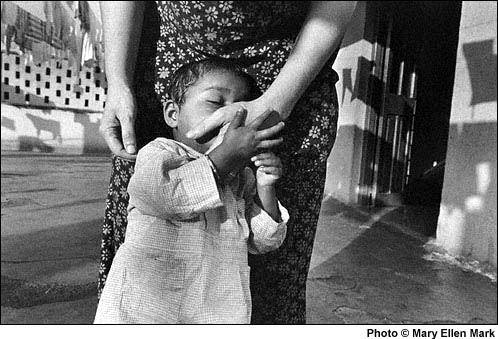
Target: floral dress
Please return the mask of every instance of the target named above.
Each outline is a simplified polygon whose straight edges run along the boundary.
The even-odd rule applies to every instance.
[[[170,76],[185,63],[212,57],[228,58],[242,66],[257,82],[262,92],[269,87],[285,63],[307,13],[309,2],[283,1],[157,1],[158,18],[146,10],[145,29],[150,29],[149,33],[143,33],[139,64],[136,92],[139,109],[136,128],[140,146],[160,135],[167,136],[168,131],[161,119],[161,109],[157,99],[163,102],[168,99],[167,92]],[[296,324],[305,322],[306,282],[325,181],[327,159],[335,140],[338,114],[335,84],[338,79],[331,66],[335,57],[335,53],[298,102],[287,121],[283,132],[284,144],[273,150],[281,159],[286,173],[277,185],[277,195],[290,214],[287,236],[283,244],[278,250],[259,256],[249,255],[249,263],[251,267],[252,323],[261,324]],[[103,286],[114,254],[123,240],[126,227],[126,212],[127,196],[125,188],[133,171],[133,163],[115,157],[107,202],[102,247],[102,260],[99,283],[99,292]],[[155,52],[150,47],[152,39],[157,41]],[[152,79],[157,98],[151,96]],[[156,19],[159,23],[159,29],[153,27]],[[155,70],[155,77],[150,76],[151,69]]]

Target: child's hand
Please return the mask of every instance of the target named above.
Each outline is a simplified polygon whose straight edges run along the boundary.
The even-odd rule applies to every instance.
[[[223,138],[222,146],[228,149],[235,157],[243,163],[256,153],[258,150],[271,148],[279,145],[284,140],[277,135],[284,128],[284,123],[281,122],[271,127],[260,130],[266,119],[273,111],[267,111],[246,126],[244,124],[248,112],[244,108],[240,108],[235,117],[230,124]]]
[[[259,130],[272,111],[267,111],[246,126],[243,125],[248,112],[241,107],[228,127],[221,143],[209,152],[209,156],[217,170],[218,174],[222,180],[230,173],[243,167],[252,156],[262,149],[272,148],[281,144],[283,139],[277,135],[284,127],[284,123],[280,122],[273,126],[265,129]]]
[[[251,158],[251,160],[257,168],[256,175],[257,185],[261,187],[266,186],[272,186],[279,180],[282,175],[283,171],[281,160],[274,154],[270,152],[266,152],[257,155]]]

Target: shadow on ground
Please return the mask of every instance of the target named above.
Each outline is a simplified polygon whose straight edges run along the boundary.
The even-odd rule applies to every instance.
[[[72,301],[92,296],[96,297],[100,241],[100,231],[101,219],[88,221],[15,236],[2,237],[1,307],[23,308],[50,303]],[[16,253],[13,257],[11,253]]]
[[[329,246],[335,248],[330,257],[322,259],[320,263],[311,269],[308,282],[307,316],[309,323],[336,324],[458,324],[480,323],[493,324],[497,322],[497,296],[496,283],[486,277],[443,262],[426,261],[423,256],[427,254],[424,246],[428,238],[421,235],[415,237],[393,226],[397,219],[406,215],[395,210],[385,214],[377,221],[368,226],[368,220],[375,211],[348,206],[329,198],[324,204],[319,227],[327,228],[327,233],[331,234],[329,243],[315,243],[315,250],[321,252],[320,247]],[[422,219],[423,210],[418,213]],[[429,215],[434,211],[426,210]]]

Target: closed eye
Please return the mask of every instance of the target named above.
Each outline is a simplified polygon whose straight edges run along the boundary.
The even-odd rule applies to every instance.
[[[205,100],[209,103],[213,105],[219,106],[223,106],[224,104],[224,102],[212,100]]]

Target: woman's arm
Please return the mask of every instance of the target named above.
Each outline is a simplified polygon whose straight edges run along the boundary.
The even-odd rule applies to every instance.
[[[195,127],[188,136],[192,138],[198,138],[215,128],[231,121],[238,107],[242,104],[248,111],[248,121],[252,120],[270,108],[272,108],[280,113],[282,119],[288,118],[294,106],[316,76],[339,45],[356,6],[356,1],[314,1],[310,6],[309,12],[304,22],[293,49],[286,63],[273,83],[263,95],[254,101],[237,103],[222,108]]]
[[[100,1],[104,37],[105,57],[105,71],[108,84],[108,91],[105,108],[100,127],[100,132],[113,153],[124,158],[131,159],[136,158],[136,141],[134,128],[135,116],[135,101],[132,86],[135,66],[142,26],[144,9],[144,3],[131,1]]]
[[[273,83],[259,100],[278,111],[283,119],[288,118],[294,106],[334,52],[338,48],[354,10],[357,2],[345,1],[313,1],[306,19],[299,34],[294,47],[286,63]]]

